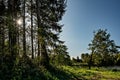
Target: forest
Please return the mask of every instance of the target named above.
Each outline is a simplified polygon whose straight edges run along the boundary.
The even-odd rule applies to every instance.
[[[68,49],[66,45],[64,40],[61,40],[60,35],[64,26],[65,25],[59,23],[62,19],[62,18],[66,11],[67,4],[67,0],[0,0],[0,80],[99,80],[103,79],[108,80],[120,80],[120,52],[119,50],[120,46],[116,45],[115,41],[110,39],[110,35],[111,34],[107,33],[107,29],[100,29],[95,31],[93,39],[88,45],[91,52],[92,53],[83,53],[76,58],[72,58],[72,60],[69,54]],[[117,68],[107,68],[112,66],[117,66]],[[78,57],[81,56],[81,59]]]

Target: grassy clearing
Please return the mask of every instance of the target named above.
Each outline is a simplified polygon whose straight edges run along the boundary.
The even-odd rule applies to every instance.
[[[120,71],[107,69],[108,68],[93,68],[90,70],[86,68],[73,67],[67,66],[62,66],[63,72],[64,70],[67,74],[71,75],[72,79],[73,80],[120,80]]]

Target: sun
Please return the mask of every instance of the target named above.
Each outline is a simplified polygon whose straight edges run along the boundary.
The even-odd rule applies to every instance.
[[[17,20],[17,24],[20,25],[22,24],[22,19],[21,18]]]

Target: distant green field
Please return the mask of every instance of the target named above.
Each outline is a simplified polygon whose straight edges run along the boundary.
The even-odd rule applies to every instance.
[[[86,68],[73,67],[67,66],[62,66],[63,71],[67,72],[66,73],[71,75],[72,80],[120,80],[120,71],[116,69],[112,69],[102,68],[93,68],[90,70]]]

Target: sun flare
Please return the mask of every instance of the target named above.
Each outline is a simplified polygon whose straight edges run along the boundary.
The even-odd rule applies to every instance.
[[[22,19],[21,18],[17,20],[17,24],[20,25],[22,24]]]

